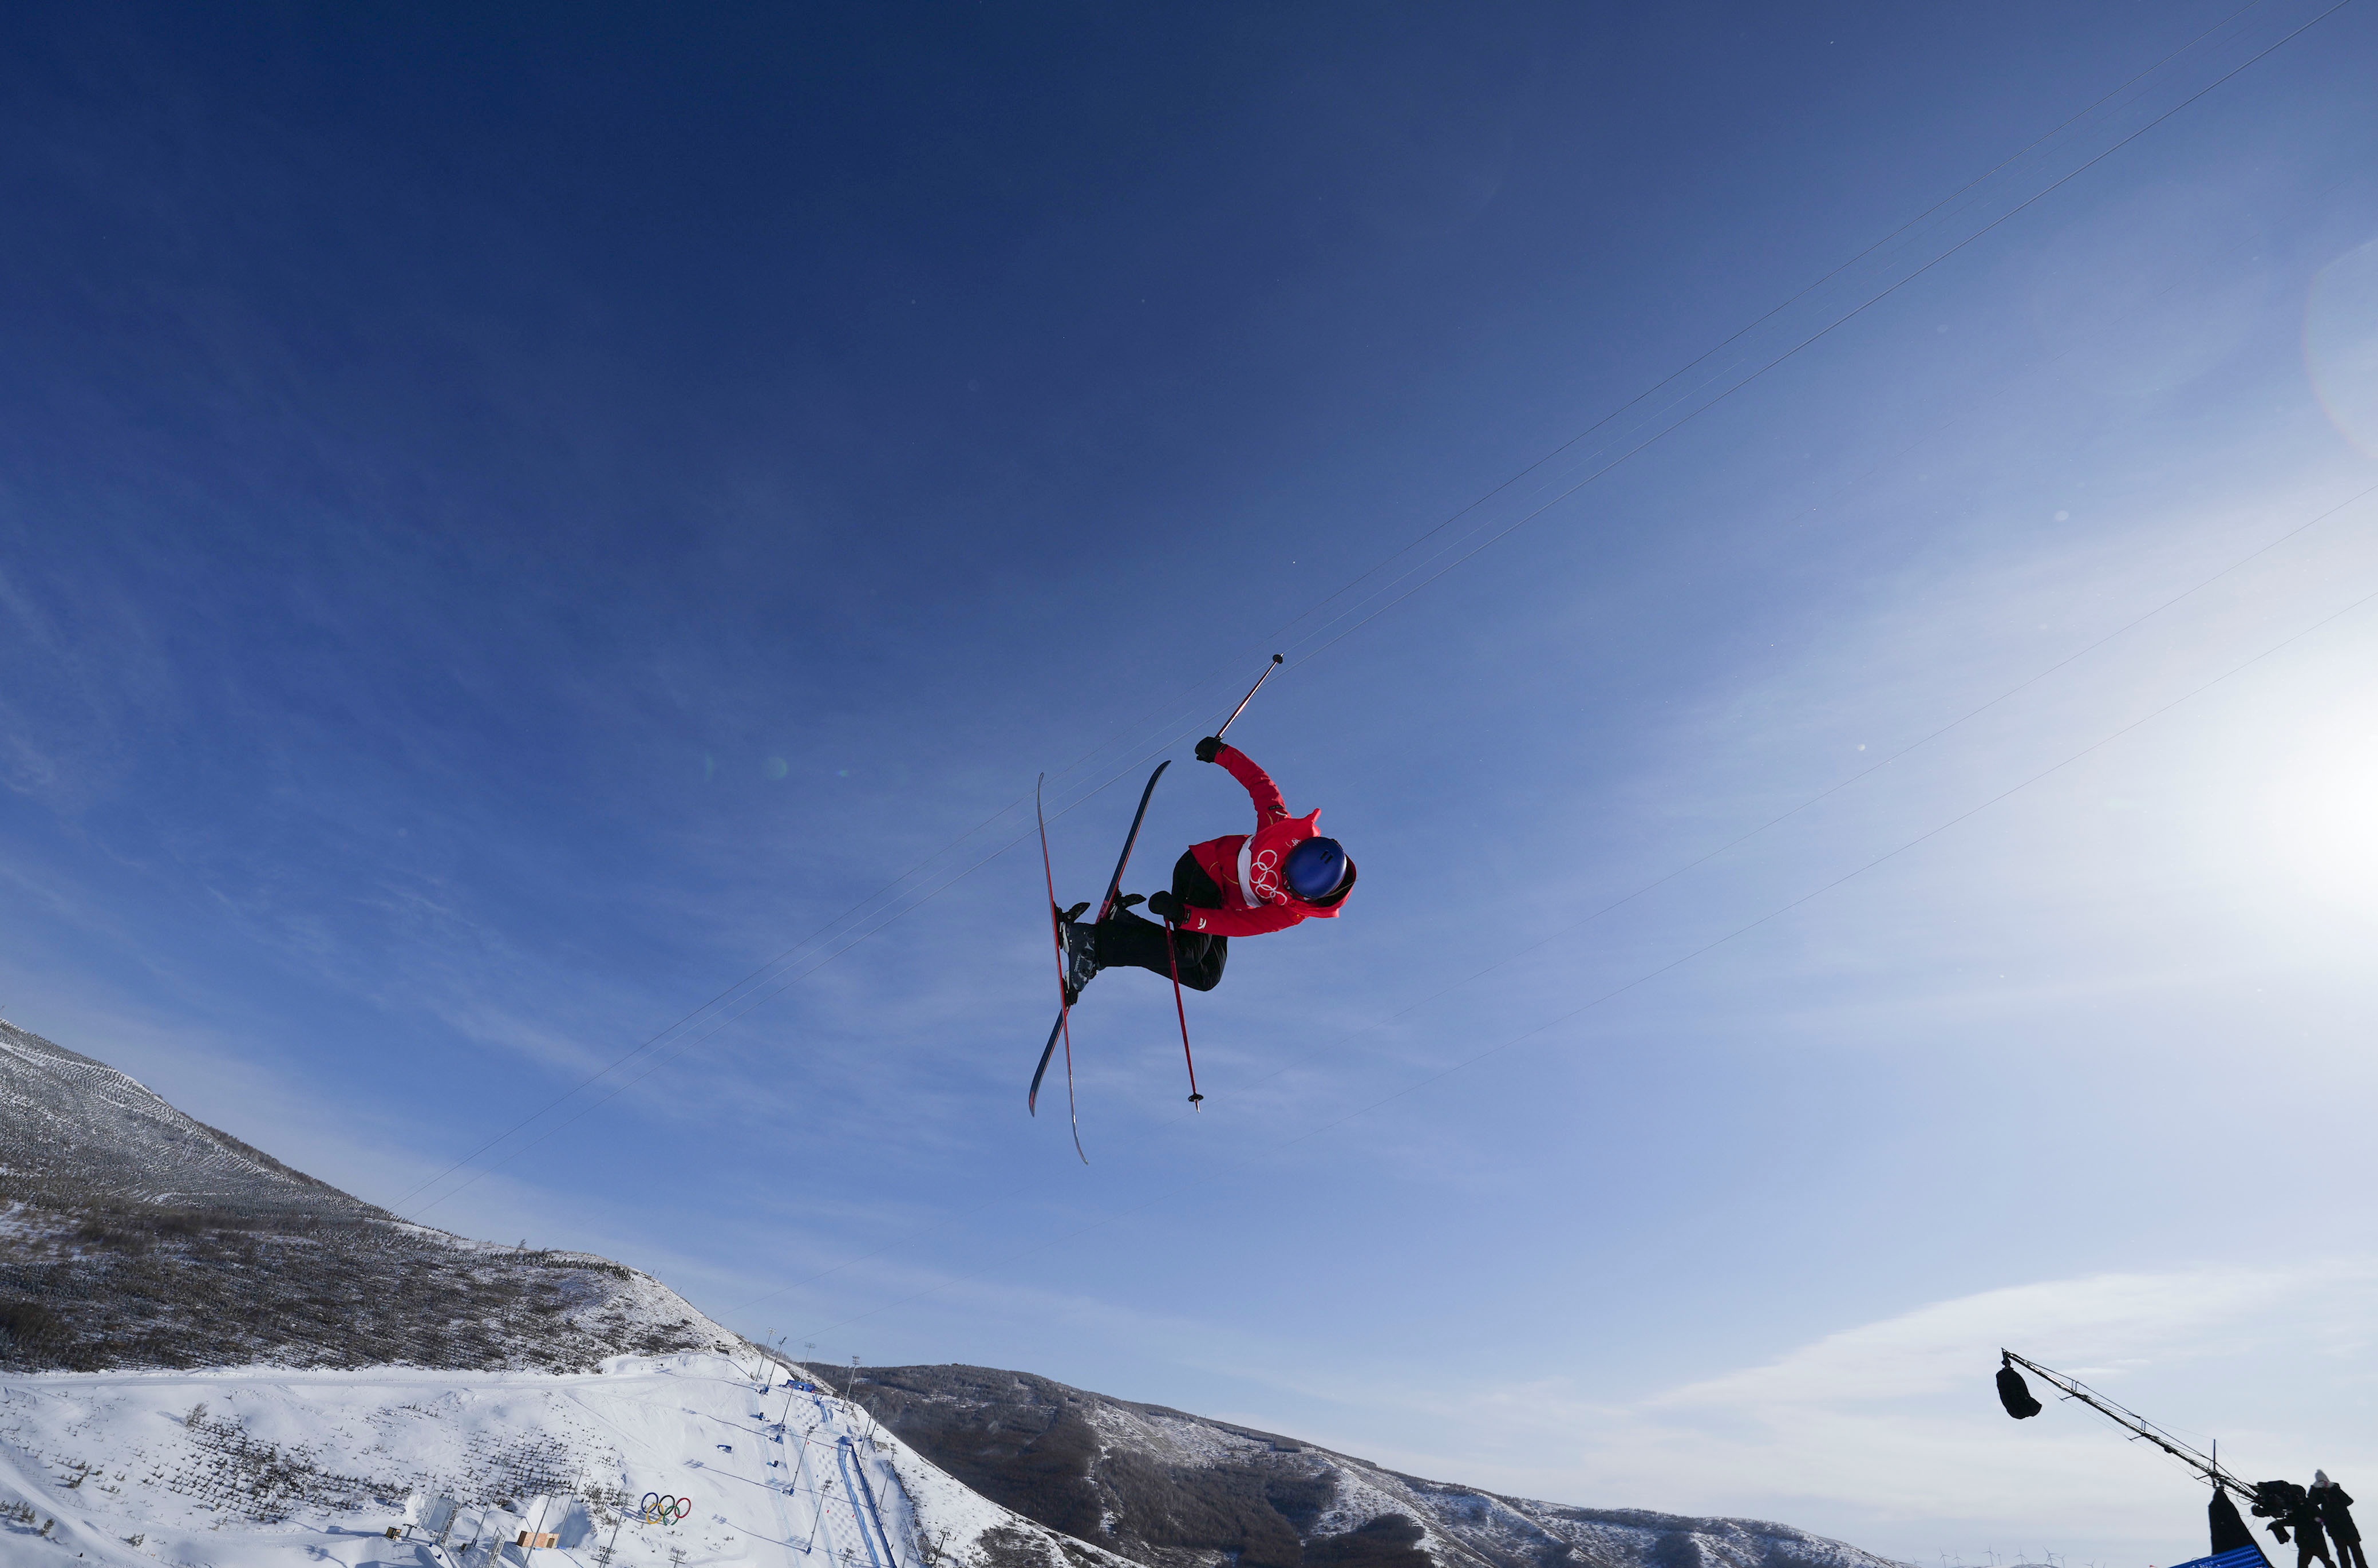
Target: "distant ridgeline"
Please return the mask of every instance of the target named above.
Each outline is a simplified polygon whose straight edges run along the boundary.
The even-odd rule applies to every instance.
[[[399,1363],[438,1369],[587,1370],[606,1356],[728,1348],[739,1341],[647,1275],[591,1254],[503,1250],[405,1223],[179,1111],[125,1073],[0,1023],[0,1368],[22,1371],[241,1365],[340,1367]]]
[[[1406,1475],[1291,1439],[1160,1406],[1123,1401],[1021,1372],[951,1365],[860,1370],[853,1394],[904,1442],[979,1492],[1033,1521],[1154,1568],[1207,1568],[1219,1560],[1242,1568],[1899,1568],[1884,1558],[1785,1526],[1750,1520],[1691,1518],[1638,1510],[1589,1509],[1515,1498]]]

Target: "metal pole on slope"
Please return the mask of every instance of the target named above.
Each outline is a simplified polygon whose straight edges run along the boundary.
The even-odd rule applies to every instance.
[[[859,1376],[860,1357],[855,1354],[851,1358],[851,1375],[845,1397],[859,1419],[859,1424],[860,1431],[872,1445],[873,1439],[871,1413],[856,1399],[856,1385]]]
[[[1255,693],[1278,666],[1284,663],[1284,655],[1276,652],[1263,673],[1226,720],[1214,733],[1218,738],[1224,734],[1248,704]]]
[[[833,1483],[833,1477],[826,1477],[820,1482],[815,1490],[816,1499],[811,1540],[812,1550],[818,1540],[823,1523],[823,1506]]]

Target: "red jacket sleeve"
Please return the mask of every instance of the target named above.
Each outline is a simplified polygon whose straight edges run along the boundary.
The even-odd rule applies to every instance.
[[[1215,760],[1246,788],[1256,809],[1259,827],[1289,816],[1284,797],[1267,774],[1242,752],[1225,743],[1219,750]],[[1265,931],[1278,927],[1264,927]]]

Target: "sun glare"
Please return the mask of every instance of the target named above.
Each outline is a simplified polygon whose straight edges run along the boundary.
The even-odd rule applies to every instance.
[[[2266,801],[2266,820],[2288,868],[2333,893],[2378,904],[2378,724],[2365,719],[2355,725],[2341,725],[2293,760],[2275,779]]]

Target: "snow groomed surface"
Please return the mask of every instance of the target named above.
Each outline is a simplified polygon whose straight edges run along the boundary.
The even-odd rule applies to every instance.
[[[0,1379],[0,1562],[295,1568],[302,1564],[405,1564],[409,1568],[564,1568],[799,1564],[799,1568],[934,1568],[945,1562],[1059,1559],[1053,1537],[962,1487],[841,1400],[789,1385],[786,1373],[718,1356],[614,1359],[594,1374],[234,1369],[212,1371],[20,1375]],[[643,1517],[645,1493],[692,1500],[686,1518],[664,1524]],[[555,1548],[524,1550],[511,1542],[527,1529],[556,1536]]]

